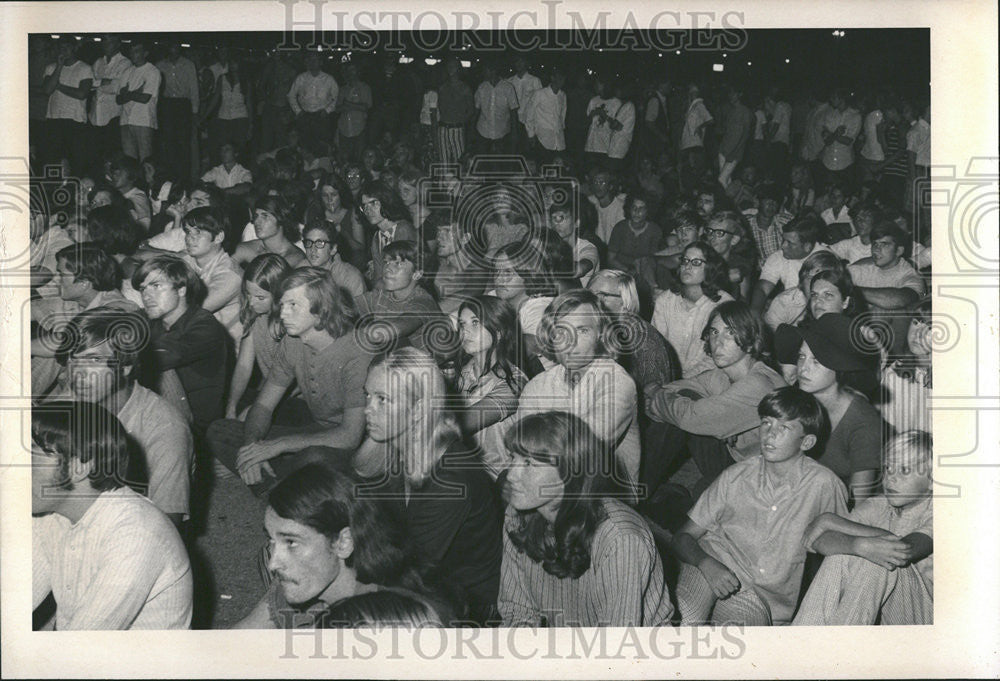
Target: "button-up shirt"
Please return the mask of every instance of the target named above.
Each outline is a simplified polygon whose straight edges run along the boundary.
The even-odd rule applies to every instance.
[[[773,624],[786,623],[792,619],[801,585],[806,551],[803,542],[807,525],[821,513],[830,512],[845,516],[847,507],[847,488],[833,472],[802,454],[795,466],[790,467],[783,479],[773,479],[762,456],[756,456],[728,467],[702,494],[688,515],[692,522],[707,531],[698,542],[704,550],[735,573],[743,589],[751,589],[770,607]]]
[[[104,55],[97,59],[93,66],[94,81],[97,87],[89,117],[90,124],[103,127],[121,114],[121,105],[117,104],[116,97],[121,85],[120,79],[132,66],[131,61],[119,52],[112,56],[109,61]],[[99,83],[106,79],[110,79],[110,83]]]
[[[186,98],[190,100],[193,115],[198,112],[199,100],[199,92],[197,72],[194,62],[182,56],[175,61],[167,59],[162,60],[156,65],[163,75],[163,98]]]
[[[131,90],[141,89],[143,94],[149,94],[150,98],[148,102],[129,101],[122,105],[121,124],[157,129],[157,104],[162,76],[159,70],[153,65],[147,62],[141,66],[133,66],[123,78],[125,85]]]
[[[519,119],[522,123],[525,121],[526,105],[534,91],[541,89],[542,85],[539,78],[527,72],[524,76],[514,75],[507,79],[509,83],[513,86],[516,94],[519,109],[518,114]]]
[[[331,113],[335,110],[339,89],[337,82],[330,74],[320,71],[314,76],[307,71],[298,75],[287,95],[288,102],[293,111],[297,114],[303,111],[307,113],[324,112]]]
[[[494,85],[488,81],[484,81],[479,86],[475,94],[475,106],[481,112],[477,124],[477,131],[484,137],[493,140],[502,138],[510,132],[510,125],[511,111],[518,109],[518,101],[516,93],[512,85],[507,81],[499,81]]]
[[[822,154],[822,162],[827,169],[835,171],[846,169],[854,163],[853,143],[860,131],[862,123],[861,116],[856,110],[848,108],[842,111],[831,108],[822,119],[821,129],[833,134],[842,124],[845,128],[843,135],[851,140],[851,144],[845,144],[839,141],[834,141],[824,147]]]
[[[48,119],[67,119],[82,123],[87,122],[86,99],[76,99],[56,89],[49,96],[46,117]],[[58,84],[71,87],[79,87],[83,80],[93,80],[93,71],[91,66],[78,60],[70,65],[64,65],[59,75]],[[46,67],[43,75],[47,77],[54,73],[57,65],[53,63]]]
[[[529,110],[525,118],[525,122],[529,135],[535,136],[543,147],[551,151],[560,151],[565,149],[565,138],[564,134],[567,105],[565,90],[555,93],[549,86],[535,91],[528,105]]]
[[[185,548],[174,526],[150,501],[127,487],[101,493],[76,524],[56,513],[33,518],[32,571],[33,606],[37,607],[51,591],[56,601],[56,630],[188,629],[190,625],[193,605],[193,586],[190,564]]]

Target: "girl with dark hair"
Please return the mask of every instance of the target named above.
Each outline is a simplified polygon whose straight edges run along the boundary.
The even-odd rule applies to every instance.
[[[855,295],[853,282],[849,271],[846,267],[840,269],[820,270],[813,275],[809,287],[809,305],[807,309],[807,318],[816,319],[828,313],[841,313],[853,319],[865,311],[866,305],[861,295]]]
[[[355,457],[354,467],[382,478],[370,489],[397,502],[406,528],[419,556],[439,574],[464,591],[469,605],[469,619],[480,624],[495,619],[502,547],[501,542],[502,511],[496,488],[482,466],[478,450],[463,441],[455,415],[449,410],[444,376],[428,352],[403,346],[370,367],[365,385],[368,440]]]
[[[239,244],[232,255],[233,261],[242,267],[258,256],[267,253],[280,254],[293,268],[305,264],[305,255],[294,243],[299,240],[299,228],[288,203],[278,196],[268,194],[259,198],[254,205],[253,225],[256,238]]]
[[[280,255],[264,254],[254,259],[243,273],[239,318],[244,332],[229,389],[225,418],[237,419],[238,406],[244,396],[256,363],[263,377],[268,374],[279,346],[280,332],[279,328],[280,322],[271,315],[280,281],[292,269]]]
[[[464,433],[473,433],[481,449],[488,473],[495,478],[509,465],[509,456],[501,440],[506,428],[505,422],[517,409],[518,398],[528,379],[520,367],[518,355],[522,346],[521,332],[515,312],[505,301],[492,296],[479,296],[460,305],[458,316],[459,331],[461,336],[460,373],[457,382],[458,391],[465,398],[466,406],[457,413]]]
[[[726,292],[727,280],[725,260],[705,241],[694,241],[686,247],[681,258],[677,281],[673,289],[660,293],[655,300],[652,324],[664,337],[677,352],[683,377],[691,377],[714,367],[710,357],[706,355],[700,335],[712,311],[720,304],[734,299]]]
[[[304,232],[313,226],[324,225],[332,226],[335,232],[343,236],[348,247],[340,253],[342,258],[358,267],[364,264],[365,238],[364,229],[355,212],[355,205],[349,188],[339,175],[332,173],[325,173],[319,179],[315,193],[305,212]]]
[[[507,480],[509,504],[505,525],[504,554],[498,603],[505,626],[660,626],[668,623],[673,611],[660,559],[651,533],[641,516],[625,504],[631,493],[622,487],[625,479],[606,443],[598,438],[583,420],[566,412],[551,411],[527,416],[509,430],[504,442],[514,458]]]
[[[449,622],[450,614],[443,603],[430,600],[421,573],[422,567],[407,541],[406,528],[391,505],[366,495],[358,482],[348,474],[314,463],[292,472],[270,492],[264,522],[270,540],[267,553],[268,591],[254,609],[233,628],[297,628],[318,626],[330,605],[360,594],[377,592],[387,588],[416,598]]]
[[[783,363],[796,356],[798,386],[815,397],[825,409],[830,423],[829,437],[820,439],[817,460],[835,472],[845,483],[854,501],[878,493],[878,479],[881,466],[881,438],[885,427],[878,412],[869,401],[877,387],[874,356],[866,357],[860,347],[859,327],[843,314],[831,313],[824,315],[810,325],[795,327],[783,324],[775,333],[775,354]]]
[[[544,255],[528,242],[518,242],[501,247],[494,258],[494,294],[499,298],[506,301],[517,313],[524,336],[526,355],[535,357],[538,353],[536,337],[538,327],[544,310],[556,294],[556,285],[545,265]]]
[[[701,335],[705,354],[712,359],[713,369],[666,385],[652,385],[645,388],[647,414],[653,419],[673,426],[677,436],[663,439],[668,446],[658,454],[668,463],[681,454],[686,446],[704,478],[701,484],[706,486],[735,461],[741,461],[760,453],[760,418],[756,410],[760,400],[772,390],[787,385],[782,377],[763,360],[764,338],[763,323],[744,301],[726,301],[712,311]],[[643,479],[654,489],[659,480]],[[661,462],[660,470],[670,468]]]
[[[381,281],[385,265],[383,253],[385,246],[395,241],[409,240],[419,243],[419,235],[410,221],[410,214],[394,189],[378,181],[370,181],[362,188],[359,204],[362,215],[375,230],[370,242],[370,251],[371,259],[366,274],[373,287],[377,287]]]

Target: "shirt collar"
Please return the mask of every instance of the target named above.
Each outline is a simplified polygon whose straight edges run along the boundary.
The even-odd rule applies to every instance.
[[[800,483],[805,471],[805,454],[799,456],[794,465],[790,466],[785,476],[773,488],[770,482],[778,478],[768,478],[766,471],[766,462],[764,456],[760,454],[760,461],[758,475],[758,480],[761,488],[775,490],[785,487],[796,488]]]

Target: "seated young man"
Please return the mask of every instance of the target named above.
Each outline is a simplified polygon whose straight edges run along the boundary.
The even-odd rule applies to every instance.
[[[226,202],[224,193],[212,184],[202,182],[197,184],[190,192],[185,199],[166,207],[165,212],[173,219],[170,223],[164,226],[163,231],[149,238],[136,253],[135,257],[145,260],[160,254],[185,252],[185,236],[182,226],[182,221],[186,213],[196,208],[208,206],[222,214],[226,209]]]
[[[430,212],[423,224],[424,240],[428,241],[432,233],[438,261],[433,281],[441,311],[457,319],[459,307],[465,302],[473,299],[492,287],[492,272],[487,263],[484,246],[477,248],[470,232],[462,228],[454,218],[451,211],[437,210]]]
[[[115,188],[119,191],[128,202],[131,215],[145,230],[149,230],[152,214],[152,208],[147,194],[135,184],[139,181],[141,170],[137,161],[127,156],[122,156],[111,163],[110,176]]]
[[[252,185],[252,175],[249,170],[237,162],[235,145],[227,141],[220,148],[220,164],[206,172],[201,178],[202,182],[213,184],[228,195],[239,195],[248,193]]]
[[[420,349],[426,349],[425,325],[432,329],[435,319],[442,323],[445,319],[436,301],[419,283],[424,273],[420,248],[416,242],[405,240],[388,243],[382,252],[384,263],[381,288],[367,292],[356,300],[360,317],[359,329],[367,329],[369,338],[376,346],[384,342],[395,347],[405,344],[409,344]],[[379,327],[386,323],[391,325],[394,338],[382,338]]]
[[[806,456],[826,427],[826,416],[816,398],[792,386],[770,392],[758,405],[761,422],[761,454],[730,466],[706,489],[688,514],[689,520],[673,538],[671,548],[682,564],[676,591],[682,625],[737,623],[747,626],[790,623],[801,586],[806,550],[803,543],[808,525],[824,512],[846,513],[847,497],[846,487],[833,472]]]
[[[201,278],[208,291],[202,306],[212,313],[231,335],[237,348],[243,334],[243,328],[240,322],[240,292],[242,284],[242,272],[222,247],[225,236],[225,221],[219,213],[208,207],[192,209],[184,217],[182,223],[185,236],[186,254],[182,257]]]
[[[930,433],[909,430],[894,438],[886,447],[882,495],[862,500],[848,516],[826,512],[812,522],[806,532],[806,548],[826,556],[801,604],[793,625],[876,624],[933,624],[933,527],[931,486],[932,440]]]
[[[140,313],[104,309],[86,310],[72,320],[68,337],[74,344],[65,351],[69,388],[74,398],[99,404],[118,417],[127,433],[138,446],[136,453],[142,455],[148,480],[147,497],[177,525],[188,517],[193,456],[193,438],[185,417],[164,398],[136,383],[140,349],[135,341],[144,339],[141,331],[147,322]]]
[[[177,530],[156,506],[124,484],[129,480],[129,448],[124,427],[105,407],[89,402],[58,401],[32,408],[32,608],[37,608],[51,592],[56,604],[54,629],[62,630],[186,629],[190,626],[193,603],[193,585],[189,559]]]
[[[208,292],[200,277],[185,261],[176,256],[161,255],[147,261],[133,274],[133,287],[141,293],[144,307],[150,320],[149,339],[150,358],[149,379],[159,393],[167,399],[186,416],[190,413],[196,438],[202,436],[210,423],[223,415],[227,360],[231,342],[226,330],[211,313],[201,306]]]
[[[372,355],[359,344],[354,331],[355,309],[344,291],[335,285],[328,270],[312,267],[296,269],[283,279],[275,294],[285,335],[282,339],[270,371],[244,421],[229,419],[214,422],[208,433],[208,444],[213,455],[259,494],[264,494],[281,478],[297,468],[316,460],[336,463],[349,457],[361,442],[365,427],[364,404],[364,384]],[[306,425],[272,424],[274,410],[294,380],[297,384],[309,411]]]
[[[759,278],[754,288],[751,301],[751,307],[758,312],[762,311],[771,295],[779,283],[783,285],[784,291],[798,286],[798,276],[803,260],[812,253],[819,250],[829,250],[826,245],[820,242],[824,229],[823,221],[813,215],[806,215],[794,219],[782,226],[782,239],[780,249],[771,254],[764,262]]]

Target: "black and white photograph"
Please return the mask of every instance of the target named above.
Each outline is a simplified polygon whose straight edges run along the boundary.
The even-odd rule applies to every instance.
[[[0,393],[3,676],[502,678],[996,677],[998,660],[998,297],[997,8],[986,3],[928,2],[605,7],[550,0],[491,8],[265,0],[245,2],[13,3],[2,7],[0,142]]]

